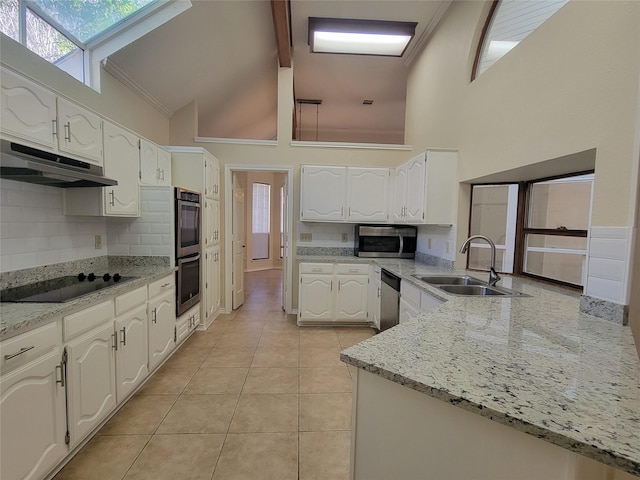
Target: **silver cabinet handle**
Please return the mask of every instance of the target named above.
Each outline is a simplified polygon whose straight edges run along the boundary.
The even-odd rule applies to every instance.
[[[161,176],[162,181],[165,181],[165,178],[164,171],[165,173],[164,169],[161,170],[162,174],[162,178]]]
[[[65,140],[69,142],[70,144],[71,140],[71,127],[70,122],[68,122],[64,125],[65,131]]]
[[[56,379],[56,383],[61,385],[59,386],[64,387],[65,387],[64,365],[64,361],[61,361],[59,365],[56,365],[55,369],[60,369],[60,380]]]
[[[58,134],[57,127],[57,119],[53,119],[52,122],[52,134],[55,138]]]
[[[377,289],[377,297],[380,298],[381,290],[379,286]]]
[[[157,308],[154,308],[152,311],[152,321],[153,323],[157,323]]]
[[[28,347],[22,347],[17,353],[4,355],[4,360],[9,360],[22,354],[35,348],[35,345],[32,345]]]
[[[164,284],[163,285],[162,283],[161,288],[165,288],[171,285],[170,284],[169,282]]]
[[[109,193],[109,194],[111,198],[110,202],[109,202],[111,206],[115,206],[115,197],[114,190],[111,190]]]
[[[120,331],[122,335],[121,341],[120,341],[123,346],[126,346],[126,327],[123,327]]]
[[[117,333],[114,332],[111,336],[113,338],[113,342],[112,347],[116,352],[118,349]]]

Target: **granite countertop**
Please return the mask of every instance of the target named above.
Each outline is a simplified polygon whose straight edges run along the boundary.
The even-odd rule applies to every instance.
[[[0,341],[7,339],[38,327],[73,312],[77,311],[104,300],[132,290],[153,281],[175,272],[175,267],[161,266],[132,266],[121,266],[117,269],[121,275],[137,277],[131,280],[108,287],[64,303],[0,303]]]
[[[376,263],[445,302],[434,310],[383,332],[341,352],[342,361],[456,406],[635,475],[640,475],[640,364],[630,328],[579,312],[580,295],[572,291],[505,275],[499,285],[531,295],[525,298],[454,297],[413,277],[414,274],[465,273],[486,281],[486,272],[452,272],[407,260],[375,259]],[[298,256],[299,261],[330,261],[342,263],[350,260],[340,257]]]

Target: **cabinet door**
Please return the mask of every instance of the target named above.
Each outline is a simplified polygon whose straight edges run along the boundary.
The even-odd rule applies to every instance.
[[[408,223],[422,223],[424,219],[425,193],[425,174],[426,168],[425,155],[421,154],[409,161],[407,165],[406,203],[405,210],[404,221]]]
[[[218,282],[215,277],[216,267],[216,262],[217,248],[211,248],[206,250],[205,259],[205,272],[204,318],[205,324],[210,315],[214,312],[216,298],[214,289],[219,288]]]
[[[325,320],[329,321],[333,320],[333,275],[306,275],[301,275],[301,281],[299,295],[299,318],[302,320]]]
[[[214,162],[211,158],[205,157],[204,162],[204,191],[205,197],[209,198],[213,198],[216,189],[215,180]]]
[[[159,180],[158,157],[158,146],[144,139],[140,139],[140,148],[139,152],[140,164],[140,180],[141,184],[150,185],[157,185]]]
[[[400,298],[399,307],[399,323],[403,323],[414,318],[418,315],[420,311],[418,307],[411,303],[406,300],[407,299]]]
[[[204,246],[209,247],[214,244],[215,234],[215,222],[213,210],[214,208],[214,203],[218,203],[206,198],[205,197],[204,202],[202,219],[204,224]]]
[[[46,147],[51,150],[58,148],[54,134],[56,121],[56,97],[54,93],[10,71],[3,68],[0,72],[1,89],[0,104],[0,132]]]
[[[174,335],[175,333],[175,304],[174,291],[172,290],[149,301],[148,305],[149,331],[149,370],[151,371],[171,352],[175,345]]]
[[[362,275],[336,275],[337,287],[334,318],[338,321],[366,321],[367,305],[368,276]]]
[[[103,188],[105,207],[105,214],[110,215],[135,216],[139,215],[139,193],[138,170],[138,137],[109,122],[105,122],[104,127],[105,174],[119,182],[117,186]]]
[[[302,167],[301,180],[301,220],[328,221],[343,221],[345,217],[346,189],[346,167],[312,166],[306,165]]]
[[[165,150],[158,147],[157,150],[157,184],[160,186],[171,186],[171,154]]]
[[[118,403],[128,396],[146,377],[148,373],[148,356],[147,347],[148,337],[147,326],[148,326],[146,305],[142,305],[115,320],[115,328],[117,336],[118,348],[116,355],[116,390]]]
[[[458,187],[457,174],[457,152],[430,152],[427,153],[426,174],[425,211],[425,223],[432,224],[456,224],[457,208]]]
[[[369,279],[369,284],[367,300],[367,317],[369,321],[373,323],[376,328],[380,329],[380,294],[381,290],[380,267],[373,267]]]
[[[7,480],[28,479],[38,480],[69,453],[65,441],[66,427],[65,400],[64,387],[57,382],[61,377],[60,365],[62,354],[57,347],[55,351],[35,361],[28,367],[19,369],[2,377],[0,381],[0,458],[0,478]]]
[[[103,165],[103,148],[102,119],[97,115],[79,106],[60,97],[57,98],[58,111],[58,127],[59,147],[60,151],[67,152],[81,157],[86,161],[100,165]]]
[[[215,245],[219,244],[220,240],[220,202],[214,199],[211,203],[211,215],[209,219],[212,225],[212,236],[213,244]]]
[[[404,222],[404,214],[406,202],[407,174],[407,169],[405,164],[404,166],[397,167],[394,172],[393,182],[394,186],[393,191],[393,222]]]
[[[389,168],[355,168],[349,167],[347,170],[347,192],[348,198],[347,203],[348,207],[347,218],[349,221],[366,222],[386,222],[389,220],[388,211],[390,178]]]
[[[115,341],[115,335],[112,321],[67,344],[68,356],[69,420],[71,434],[71,445],[75,445],[79,442],[99,424],[116,406],[115,365],[114,353]]]

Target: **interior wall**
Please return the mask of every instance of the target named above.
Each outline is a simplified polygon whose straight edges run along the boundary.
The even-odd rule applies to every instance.
[[[2,63],[51,89],[129,129],[157,144],[168,144],[170,123],[168,117],[154,108],[147,102],[109,74],[105,70],[101,70],[101,93],[85,85],[5,35],[0,34],[0,58]]]

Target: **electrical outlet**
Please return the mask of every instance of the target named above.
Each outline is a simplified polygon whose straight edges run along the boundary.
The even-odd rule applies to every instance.
[[[312,240],[312,233],[308,232],[301,232],[300,235],[300,242],[311,242]]]
[[[344,244],[345,243],[348,241],[348,233],[344,232],[346,233],[342,233],[341,240]]]
[[[99,235],[95,235],[95,249],[98,250],[102,248],[102,236],[98,234]]]

